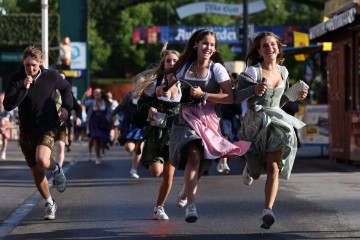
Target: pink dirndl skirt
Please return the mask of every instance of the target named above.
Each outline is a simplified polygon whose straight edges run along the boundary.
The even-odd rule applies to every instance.
[[[216,159],[222,157],[241,156],[247,152],[251,145],[251,142],[245,141],[240,141],[232,143],[223,137],[221,133],[220,126],[220,120],[215,112],[213,104],[201,105],[203,104],[198,104],[185,107],[182,110],[182,115],[186,122],[191,126],[198,136],[202,138],[203,143],[204,147],[204,159]]]

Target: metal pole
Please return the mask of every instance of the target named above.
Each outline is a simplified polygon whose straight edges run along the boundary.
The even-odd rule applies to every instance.
[[[248,47],[248,2],[247,0],[243,0],[243,44],[244,60],[246,56],[247,55]]]
[[[48,68],[48,27],[48,0],[43,0],[41,1],[42,11],[42,48],[43,66],[46,68]]]

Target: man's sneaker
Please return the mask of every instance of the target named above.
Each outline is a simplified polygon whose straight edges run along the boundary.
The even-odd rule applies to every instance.
[[[266,229],[270,229],[270,228],[275,221],[275,217],[273,213],[270,209],[264,209],[261,217],[261,228]]]
[[[220,173],[228,174],[230,171],[230,169],[228,165],[226,164],[228,163],[223,163],[219,162],[217,167],[217,171]]]
[[[193,204],[188,205],[186,209],[185,217],[185,221],[189,223],[193,223],[197,221],[198,217],[197,210],[195,204],[191,203]]]
[[[244,168],[242,176],[243,180],[243,183],[246,185],[251,185],[253,181],[253,179],[249,174],[247,166],[247,163]]]
[[[58,167],[58,171],[57,171],[53,173],[52,171],[53,179],[53,186],[54,184],[59,192],[64,192],[66,188],[67,184],[66,182],[66,178],[64,174],[63,170],[56,162],[56,164]]]
[[[44,220],[53,220],[55,219],[55,215],[57,208],[57,206],[54,200],[53,200],[54,202],[52,206],[50,203],[46,203],[45,206],[45,211]]]
[[[169,220],[169,218],[165,212],[164,207],[162,206],[156,206],[158,207],[154,207],[154,212],[153,219],[156,220]]]
[[[130,173],[131,178],[139,179],[139,175],[137,174],[137,170],[136,169],[132,169],[131,168]]]
[[[178,194],[177,205],[178,207],[182,208],[186,206],[187,202],[187,198],[184,190],[184,187],[181,192]]]

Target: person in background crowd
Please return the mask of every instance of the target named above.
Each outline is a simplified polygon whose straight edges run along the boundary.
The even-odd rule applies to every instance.
[[[222,157],[227,157],[235,155],[242,156],[248,149],[251,143],[243,142],[231,143],[223,137],[220,131],[219,119],[215,111],[216,104],[233,104],[233,97],[229,74],[223,65],[224,63],[217,48],[218,44],[218,39],[215,33],[206,29],[200,29],[193,33],[187,43],[183,52],[174,67],[169,70],[169,74],[173,74],[172,81],[181,81],[182,87],[182,101],[181,113],[174,119],[170,134],[169,151],[170,162],[180,170],[184,170],[185,193],[187,200],[187,205],[185,213],[185,221],[191,223],[197,221],[198,217],[197,209],[194,202],[197,189],[197,184],[200,177],[208,168],[212,160]]]
[[[89,123],[89,136],[91,143],[88,144],[94,145],[95,149],[96,159],[96,163],[97,165],[101,164],[101,152],[104,147],[109,141],[110,131],[111,127],[110,116],[112,111],[109,100],[107,101],[106,95],[102,93],[101,88],[96,88],[93,92],[93,99],[87,99],[88,93],[86,92],[84,93],[82,103],[89,109],[88,113]],[[89,150],[91,154],[91,149],[89,145]]]
[[[54,146],[55,137],[61,122],[67,120],[68,114],[72,108],[72,104],[71,87],[69,83],[63,80],[58,72],[51,70],[45,69],[42,64],[42,55],[41,50],[33,46],[29,46],[24,50],[22,60],[24,66],[19,72],[12,74],[7,85],[3,104],[6,111],[10,111],[18,107],[19,120],[20,124],[20,146],[26,161],[31,170],[36,187],[42,196],[46,201],[44,219],[49,220],[55,219],[55,215],[57,208],[56,204],[50,193],[48,181],[44,170],[51,171],[53,178],[53,183],[59,192],[64,192],[66,188],[66,178],[62,169],[51,157],[51,152]],[[55,101],[52,96],[56,89],[60,91],[62,102],[61,108],[57,112]]]
[[[219,104],[220,124],[221,132],[226,139],[233,143],[239,141],[238,133],[240,129],[241,123],[242,106],[238,104]],[[230,168],[228,165],[228,158],[222,156],[219,160],[217,167],[217,172],[227,174],[230,172]],[[233,90],[237,83],[236,79],[238,74],[233,73],[230,75],[232,86]]]
[[[169,76],[163,75],[165,71],[173,67],[181,54],[174,50],[166,50],[167,44],[165,41],[161,54],[161,59],[160,64],[156,67],[145,71],[135,76],[136,82],[134,93],[135,97],[141,96],[138,102],[138,108],[140,113],[150,121],[150,126],[145,127],[143,131],[143,136],[145,143],[141,160],[142,165],[149,170],[152,176],[159,177],[163,172],[163,178],[159,190],[153,217],[156,220],[168,220],[169,218],[165,211],[164,204],[170,192],[172,185],[175,167],[170,164],[168,147],[169,135],[173,120],[179,112],[180,108],[179,102],[181,98],[180,82],[166,90],[167,79]],[[163,123],[159,125],[154,119],[154,115],[159,114],[166,114],[166,118]]]
[[[76,128],[76,139],[81,145],[86,135],[87,121],[87,117],[86,108],[84,104],[80,104],[81,110],[81,121],[80,125],[77,125]]]
[[[58,132],[55,139],[56,152],[55,153],[55,160],[62,168],[65,157],[65,147],[67,140],[68,142],[67,138],[69,137],[67,125],[69,121],[66,121],[61,124]],[[81,108],[74,96],[72,93],[73,103],[73,108],[75,111],[77,116],[76,121],[77,125],[81,123]],[[58,110],[61,106],[62,102],[60,92],[57,90],[55,93],[55,99],[57,108]],[[62,70],[58,70],[59,73],[65,81],[66,81],[64,72]]]
[[[10,132],[12,117],[12,112],[13,111],[9,112],[4,109],[3,102],[5,93],[1,91],[0,96],[0,134],[2,143],[1,150],[1,156],[0,154],[1,160],[6,160],[6,154],[8,143],[9,138],[10,140]]]
[[[137,126],[134,120],[138,120],[136,116],[139,112],[137,108],[137,103],[140,98],[133,98],[133,92],[135,91],[131,90],[124,96],[122,100],[112,113],[111,118],[112,120],[115,115],[122,112],[124,117],[119,126],[121,135],[118,139],[120,146],[124,146],[126,151],[130,153],[133,153],[130,172],[130,177],[137,179],[140,177],[137,172],[137,170],[141,156],[142,149],[144,144],[142,134],[142,128]]]
[[[113,96],[111,92],[109,90],[106,94],[109,101],[111,105],[111,109],[114,110],[117,106],[119,104],[117,100],[113,99]]]
[[[59,57],[61,64],[60,68],[62,69],[60,70],[70,70],[71,60],[71,55],[73,50],[71,46],[70,45],[71,39],[67,36],[63,38],[61,43],[60,46],[60,53]]]
[[[279,184],[279,178],[285,179],[289,179],[296,154],[297,148],[296,136],[293,127],[300,128],[306,125],[296,118],[285,113],[281,108],[288,100],[285,94],[289,86],[288,77],[289,73],[285,66],[280,65],[284,60],[282,57],[282,49],[283,45],[278,36],[271,32],[261,32],[253,38],[253,43],[246,57],[247,68],[239,75],[239,87],[235,93],[235,102],[240,103],[247,99],[248,107],[240,132],[240,138],[252,142],[250,150],[245,154],[246,164],[243,173],[243,180],[244,184],[248,185],[252,184],[253,180],[260,177],[263,166],[265,166],[266,172],[265,195],[265,202],[263,211],[261,217],[261,228],[269,229],[275,221],[275,217],[272,210],[278,190]],[[307,91],[300,91],[298,94],[298,100],[305,99],[307,95]]]
[[[110,145],[112,146],[114,143],[116,138],[117,140],[119,136],[119,131],[118,126],[115,126],[115,122],[114,120],[112,128],[110,132]],[[119,104],[117,100],[113,99],[113,96],[111,92],[109,91],[105,94],[107,94],[107,97],[110,102],[112,110],[114,110],[118,105]]]
[[[59,50],[58,67],[59,70],[70,70],[72,58],[71,57],[72,53],[74,50],[71,46],[70,44],[71,42],[70,38],[68,36],[64,36],[66,37],[63,37],[59,46],[54,47],[50,47],[49,50]]]

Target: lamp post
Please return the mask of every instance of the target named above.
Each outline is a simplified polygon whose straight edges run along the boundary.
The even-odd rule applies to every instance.
[[[43,0],[41,1],[42,13],[42,48],[43,66],[46,68],[48,68],[48,27],[48,0]]]
[[[248,48],[248,2],[247,0],[243,0],[243,48],[244,58],[246,57]]]

